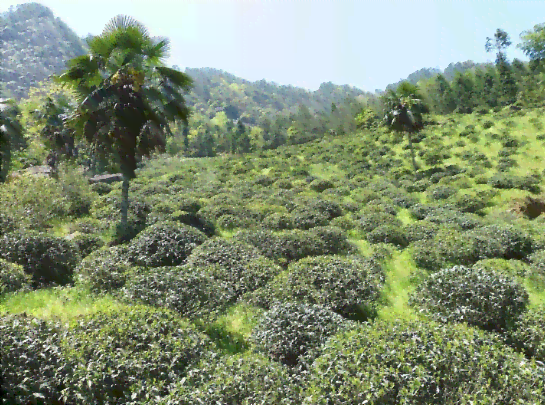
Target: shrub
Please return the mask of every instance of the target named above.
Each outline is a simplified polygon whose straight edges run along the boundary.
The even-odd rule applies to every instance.
[[[267,354],[270,358],[283,364],[292,367],[302,364],[305,369],[309,366],[317,355],[321,346],[325,343],[328,337],[351,325],[342,316],[316,305],[308,305],[288,302],[280,304],[273,305],[269,311],[264,315],[259,323],[252,332],[252,340],[260,350]]]
[[[210,346],[207,339],[186,322],[167,311],[136,306],[118,310],[110,310],[83,317],[72,323],[70,330],[63,340],[63,349],[73,366],[66,384],[67,388],[64,392],[64,398],[67,403],[110,403],[123,404],[167,394],[170,385],[180,380],[190,366],[196,363],[202,355],[208,352]]]
[[[124,298],[130,301],[139,301],[147,305],[158,307],[164,307],[177,312],[185,318],[193,319],[209,317],[223,310],[234,298],[235,294],[232,288],[225,283],[211,278],[206,268],[199,268],[192,266],[184,265],[184,266],[152,268],[146,271],[139,270],[131,274],[121,291]]]
[[[83,259],[79,265],[75,268],[75,280],[88,288],[93,292],[97,293],[112,292],[119,289],[124,286],[131,269],[126,253],[126,249],[121,247],[105,247],[96,250]]]
[[[380,243],[388,243],[396,245],[396,246],[405,247],[408,243],[406,236],[403,229],[399,227],[395,227],[391,225],[380,225],[372,231],[366,234],[367,241],[373,244]]]
[[[489,120],[485,120],[487,121],[484,121],[482,125],[483,129],[488,129],[493,127],[494,126],[494,122]]]
[[[402,227],[402,222],[397,218],[393,215],[385,213],[381,213],[377,212],[364,215],[361,218],[357,223],[358,228],[365,232],[371,232],[376,228],[380,226],[387,225],[394,227]]]
[[[467,213],[477,213],[487,206],[488,199],[482,196],[474,196],[467,194],[464,194],[455,196],[450,200],[459,211]]]
[[[309,257],[294,263],[289,266],[287,275],[278,279],[272,290],[271,304],[276,300],[293,300],[307,304],[316,304],[332,310],[346,317],[364,319],[374,316],[375,305],[384,281],[384,274],[380,266],[376,262],[355,257],[342,257],[334,256]]]
[[[278,261],[281,265],[286,265],[292,262],[308,256],[314,256],[323,254],[327,254],[326,244],[316,235],[308,231],[294,230],[286,231],[276,234],[271,231],[267,230],[250,231],[244,230],[235,234],[234,239],[254,246],[266,257]]]
[[[489,178],[488,181],[488,185],[489,185],[495,188],[502,189],[506,189],[515,188],[515,180],[516,180],[513,176],[507,175],[503,173],[498,173]]]
[[[91,190],[95,192],[101,196],[105,195],[111,192],[113,187],[109,184],[105,183],[95,183],[90,186]]]
[[[353,230],[356,226],[356,222],[346,216],[342,216],[334,219],[330,222],[331,227],[332,226],[337,227],[345,231]]]
[[[71,282],[74,269],[81,259],[79,255],[78,249],[75,244],[63,238],[51,236],[31,231],[26,232],[18,231],[0,237],[0,258],[22,265],[26,272],[32,276],[34,286],[53,283],[63,285]]]
[[[186,404],[190,405],[207,404],[268,404],[273,405],[296,404],[301,403],[302,399],[299,386],[295,384],[285,367],[280,364],[272,362],[263,356],[252,354],[237,354],[237,355],[203,359],[198,365],[189,370],[187,377],[174,386],[168,397],[158,401],[159,405]]]
[[[201,267],[213,265],[218,265],[209,269],[209,276],[216,280],[227,284],[234,292],[237,297],[247,292],[252,291],[264,285],[277,274],[280,272],[280,268],[271,261],[265,258],[261,257],[259,251],[252,246],[235,241],[216,238],[208,241],[194,250],[188,259],[188,264],[195,266]]]
[[[530,237],[524,233],[518,230],[513,225],[491,225],[480,228],[477,228],[468,233],[469,237],[474,239],[479,242],[480,251],[479,255],[481,259],[498,257],[508,259],[522,259],[532,253],[532,241]]]
[[[535,309],[531,309],[523,313],[516,321],[512,330],[509,331],[507,341],[515,348],[525,353],[529,357],[534,357],[537,361],[545,362],[545,310],[542,306]]]
[[[67,369],[59,345],[59,327],[24,315],[1,315],[0,320],[0,371],[0,402],[8,404],[33,404],[37,403],[50,404],[60,404],[62,384],[62,378]]]
[[[431,186],[431,182],[427,179],[421,179],[414,182],[409,185],[407,185],[406,190],[409,192],[423,192],[427,190],[427,188]]]
[[[294,220],[292,214],[278,213],[272,213],[266,217],[263,221],[262,226],[269,229],[274,230],[279,230],[294,229]]]
[[[357,405],[365,403],[383,404],[453,404],[490,403],[512,404],[518,402],[536,404],[543,402],[543,370],[525,359],[506,346],[494,335],[462,325],[446,325],[430,323],[399,321],[394,323],[382,321],[369,325],[364,325],[354,330],[332,337],[324,347],[322,356],[315,361],[307,391],[305,404],[330,404]]]
[[[9,215],[4,213],[0,213],[0,236],[13,231],[16,229],[15,223],[15,219],[13,218]]]
[[[404,231],[405,236],[407,243],[411,243],[416,241],[432,239],[439,230],[439,225],[432,222],[426,221],[419,221],[419,222],[406,225]]]
[[[335,187],[334,183],[329,180],[321,179],[314,179],[310,184],[310,188],[315,191],[318,192],[322,192],[328,189],[333,188]]]
[[[104,243],[100,237],[96,235],[82,234],[76,234],[72,240],[75,244],[80,252],[80,256],[83,258],[89,255],[93,251],[98,249],[104,246]]]
[[[351,246],[348,240],[347,234],[341,229],[337,227],[331,226],[323,226],[314,228],[309,231],[312,234],[316,236],[326,245],[324,250],[325,254],[337,254],[350,251],[351,250]]]
[[[172,214],[171,219],[195,228],[197,229],[209,237],[216,235],[216,230],[214,224],[199,213],[195,213],[187,211],[176,211]]]
[[[291,181],[287,179],[279,179],[274,182],[274,186],[280,189],[288,190],[293,188],[293,185]]]
[[[107,225],[99,220],[92,218],[85,218],[77,221],[70,228],[71,232],[79,232],[83,234],[94,234],[99,233],[107,229]]]
[[[330,220],[343,215],[342,209],[340,205],[334,201],[326,200],[315,200],[309,202],[308,206],[310,209],[315,210],[327,215],[328,219]]]
[[[453,188],[445,186],[442,186],[438,185],[428,189],[427,192],[429,197],[434,200],[444,200],[449,198],[457,193],[457,190]]]
[[[138,265],[150,267],[173,266],[179,265],[184,261],[194,248],[206,241],[206,236],[198,230],[190,226],[172,221],[164,221],[147,228],[131,241],[129,248],[129,253],[132,262]]]
[[[247,219],[228,214],[220,216],[217,221],[217,226],[223,229],[228,230],[232,230],[236,228],[240,228],[242,227],[247,228],[254,224]]]
[[[485,330],[502,332],[510,328],[518,316],[525,311],[529,298],[527,291],[511,277],[490,271],[462,266],[455,266],[449,269],[444,269],[431,275],[417,288],[417,292],[411,298],[411,304],[419,306],[422,311],[430,315],[433,319],[443,322],[466,322],[470,325],[476,326]]]
[[[426,220],[439,224],[454,225],[459,226],[461,229],[466,230],[472,229],[482,224],[482,221],[480,217],[474,214],[468,213],[462,213],[458,211],[452,209],[444,208],[437,208],[425,217]]]
[[[314,209],[305,207],[298,207],[290,214],[293,216],[293,220],[295,228],[306,230],[319,226],[326,226],[329,222],[329,216],[324,213]]]
[[[0,259],[0,295],[13,292],[24,289],[28,289],[32,280],[32,277],[24,272],[24,268],[20,265],[13,263]]]

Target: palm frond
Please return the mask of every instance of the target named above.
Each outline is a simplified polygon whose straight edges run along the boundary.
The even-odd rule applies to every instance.
[[[170,42],[167,38],[157,37],[158,38],[153,38],[151,43],[144,50],[144,52],[149,59],[154,63],[164,63],[165,59],[169,57],[171,48],[170,47]]]
[[[171,84],[186,91],[190,90],[193,84],[191,77],[186,74],[175,69],[163,66],[160,66],[155,68],[155,69],[163,80],[168,79]]]
[[[105,36],[121,30],[122,32],[131,28],[136,28],[144,37],[149,38],[149,34],[147,28],[139,22],[133,18],[129,16],[123,15],[117,15],[110,20],[106,25],[102,33],[103,36]]]

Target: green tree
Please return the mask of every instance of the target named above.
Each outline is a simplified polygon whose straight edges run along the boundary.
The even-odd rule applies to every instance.
[[[534,26],[532,30],[523,31],[520,35],[521,43],[516,46],[523,51],[525,55],[529,57],[530,61],[530,66],[533,71],[543,70],[545,63],[545,22]]]
[[[505,51],[512,43],[507,33],[501,29],[497,29],[493,39],[488,37],[485,46],[485,50],[490,53],[493,49],[497,50],[496,59],[496,68],[498,72],[499,93],[502,104],[507,105],[515,102],[518,90],[516,82],[510,65],[506,56]]]
[[[456,72],[453,80],[451,85],[453,90],[455,99],[457,103],[456,111],[463,113],[471,113],[475,107],[474,98],[474,82],[472,81],[470,76],[465,73]]]
[[[451,113],[455,110],[456,106],[456,102],[454,96],[453,91],[449,83],[446,79],[443,74],[438,74],[435,78],[435,82],[437,94],[438,111],[443,114],[447,114]]]
[[[15,140],[22,138],[23,129],[17,118],[18,110],[14,101],[10,99],[0,99],[0,183],[5,182],[8,174],[11,158],[12,145]]]
[[[158,148],[165,150],[165,136],[172,133],[168,124],[178,119],[187,124],[190,112],[185,103],[183,93],[191,87],[192,79],[182,72],[166,67],[163,62],[170,48],[168,39],[152,38],[144,26],[130,17],[119,15],[108,22],[102,34],[91,39],[88,44],[88,53],[68,61],[68,70],[56,79],[62,83],[72,85],[78,93],[78,106],[69,123],[91,144],[105,148],[113,156],[123,175],[121,217],[119,232],[120,239],[125,240],[129,199],[129,182],[134,177],[138,159],[149,155]]]

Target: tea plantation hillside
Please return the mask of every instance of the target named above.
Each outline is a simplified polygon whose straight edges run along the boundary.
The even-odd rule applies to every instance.
[[[143,161],[130,185],[130,241],[119,244],[115,231],[121,200],[121,183],[91,185],[72,165],[62,163],[57,179],[19,174],[0,187],[0,397],[3,403],[77,404],[476,404],[545,404],[545,307],[545,245],[544,108],[505,108],[463,115],[432,116],[414,141],[418,171],[413,170],[407,140],[381,128],[253,153],[211,158],[191,158],[162,155]]]

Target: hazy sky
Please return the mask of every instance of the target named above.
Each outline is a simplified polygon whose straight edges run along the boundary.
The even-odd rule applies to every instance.
[[[191,1],[185,0],[43,0],[38,2],[47,6],[79,35],[100,34],[105,24],[116,14],[130,15],[148,27],[151,35],[166,36],[171,40],[172,50],[168,63],[182,67],[211,67],[224,70],[251,81],[263,79],[285,85],[290,84],[314,90],[323,82],[352,85],[367,91],[381,89],[423,67],[445,68],[449,63],[470,60],[477,62],[494,61],[495,55],[485,53],[486,36],[492,36],[498,27],[508,32],[513,44],[507,56],[528,60],[516,47],[521,32],[545,21],[545,1],[455,0],[372,0],[263,0],[259,1],[241,0]],[[0,0],[0,12],[26,1]]]

